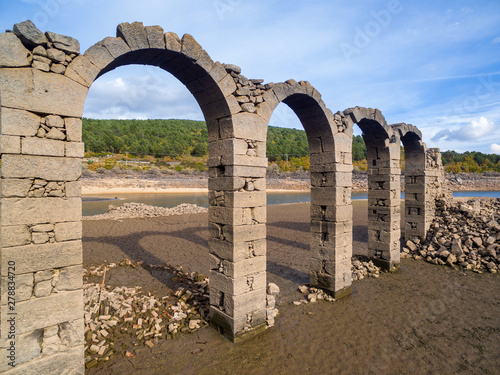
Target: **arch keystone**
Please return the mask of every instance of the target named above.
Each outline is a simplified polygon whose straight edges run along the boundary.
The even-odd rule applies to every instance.
[[[145,49],[149,48],[148,38],[144,27],[142,22],[133,22],[132,24],[128,23],[122,23],[117,26],[117,37],[121,37],[128,45],[132,50]]]

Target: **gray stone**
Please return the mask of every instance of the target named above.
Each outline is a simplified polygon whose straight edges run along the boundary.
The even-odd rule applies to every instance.
[[[62,63],[66,61],[66,54],[62,51],[58,49],[54,48],[50,48],[45,52],[47,53],[47,57],[54,62],[58,63]]]
[[[2,33],[0,36],[0,67],[20,67],[29,66],[31,63],[31,54],[23,45],[16,35],[12,33]]]
[[[81,142],[82,140],[82,120],[79,118],[74,118],[70,117],[64,119],[66,131],[67,140],[73,142]]]
[[[35,47],[32,52],[34,56],[35,55],[41,56],[43,57],[47,57],[47,51],[43,46],[39,45],[40,46]]]
[[[77,240],[82,238],[82,222],[68,222],[64,223],[59,223],[55,224],[54,233],[55,231],[55,238],[57,242],[60,242],[72,240]]]
[[[83,272],[81,264],[80,266],[74,266],[62,268],[59,270],[57,276],[55,276],[55,280],[54,287],[59,291],[73,290],[82,289],[83,285]]]
[[[30,20],[23,21],[25,22],[15,24],[13,27],[13,31],[23,43],[25,45],[30,48],[35,47],[39,45],[47,45],[48,41],[44,34],[38,29],[36,27]]]
[[[63,128],[64,126],[64,121],[60,116],[54,115],[50,115],[46,117],[45,118],[45,123],[47,126],[52,127]]]
[[[33,292],[35,297],[46,297],[50,295],[52,291],[51,279],[46,281],[43,281],[36,284],[35,284]]]
[[[75,198],[64,199],[60,198],[26,199],[28,198],[3,198],[1,209],[1,215],[2,225],[10,225],[47,223],[73,221],[81,219],[81,199]]]
[[[32,242],[35,244],[43,244],[48,242],[49,241],[49,237],[47,233],[45,232],[36,232],[32,233]]]
[[[49,232],[54,230],[54,224],[38,224],[40,225],[35,225],[31,227],[32,232]]]
[[[2,192],[2,196],[7,198],[16,197],[22,198],[27,196],[32,183],[32,179],[4,179],[0,182],[1,184]]]
[[[50,270],[57,268],[79,265],[82,265],[82,248],[81,241],[69,241],[62,243],[30,244],[25,246],[11,247],[3,249],[2,268],[3,276],[7,276],[7,258],[16,262],[16,272],[20,274],[23,273],[36,272],[42,270]]]
[[[32,66],[37,69],[44,72],[49,72],[50,70],[50,65],[47,63],[39,61],[33,61]]]
[[[78,55],[80,52],[80,46],[79,41],[74,38],[67,36],[62,35],[47,31],[45,34],[48,40],[53,43],[54,47],[70,54],[74,53]]]
[[[118,37],[118,38],[107,37],[107,38],[100,42],[108,51],[112,56],[113,58],[117,58],[131,51],[130,47],[127,45],[123,39]],[[93,60],[92,56],[92,55],[88,56],[91,61]]]
[[[163,49],[165,49],[165,44],[164,31],[162,27],[158,26],[146,26],[145,29],[148,41],[150,48]]]
[[[16,361],[17,365],[13,368],[8,365],[9,359],[5,356],[0,357],[0,373],[9,370],[13,370],[22,364],[27,362],[40,356],[41,352],[42,332],[40,331],[35,331],[24,334],[19,335],[16,339]],[[7,351],[8,345],[6,348],[2,347],[2,350]]]
[[[241,72],[241,68],[239,66],[232,64],[223,64],[224,68],[229,72],[233,72],[237,74],[240,74]]]
[[[2,87],[2,106],[12,108],[23,109],[38,113],[49,113],[72,117],[81,117],[84,103],[87,94],[88,88],[79,84],[63,75],[55,74],[46,74],[36,69],[16,68],[0,69],[0,87]]]
[[[1,108],[1,118],[0,125],[1,133],[5,135],[29,136],[35,136],[40,125],[40,117],[30,112],[9,108]]]
[[[145,28],[141,22],[135,22],[131,24],[129,23],[122,23],[117,26],[117,37],[121,37],[128,45],[132,50],[145,49],[149,48],[149,45]]]
[[[280,293],[280,289],[277,285],[273,283],[269,283],[267,288],[267,292],[269,295],[276,296]]]
[[[65,156],[65,142],[60,141],[58,140],[44,139],[36,137],[28,137],[22,139],[22,153],[28,155],[60,156]],[[48,138],[53,138],[49,135],[54,131],[58,131],[54,127],[47,135]],[[64,133],[62,138],[64,140]]]
[[[99,42],[88,49],[83,55],[88,58],[90,62],[98,68],[102,70],[111,63],[114,59],[113,55],[109,51],[104,45],[103,42]],[[119,39],[126,47],[125,51],[130,51],[130,50],[121,39]]]
[[[17,226],[1,226],[1,232],[2,248],[17,246],[21,246],[25,245],[30,244],[31,240],[31,234],[27,225],[19,225]]]
[[[78,142],[67,142],[66,145],[66,157],[68,157],[83,158],[85,149],[84,143]]]
[[[182,46],[181,41],[177,34],[172,32],[169,32],[165,33],[165,39],[166,49],[175,52],[181,52]]]
[[[65,73],[66,67],[62,64],[52,64],[50,68],[51,71],[57,74],[63,74]]]
[[[37,55],[34,55],[33,58],[33,62],[39,62],[50,66],[50,65],[52,62],[49,58]]]
[[[66,136],[62,131],[57,128],[53,127],[55,128],[51,128],[50,130],[45,136],[50,139],[59,140],[65,140]]]
[[[39,178],[47,180],[66,181],[74,181],[80,177],[81,173],[81,163],[79,159],[73,158],[66,158],[23,155],[3,155],[1,172],[3,178]]]
[[[0,142],[0,153],[3,154],[19,154],[20,152],[20,144],[21,138],[17,136],[9,136],[5,135],[1,137]]]
[[[64,75],[85,86],[90,87],[93,82],[96,78],[99,73],[100,73],[100,69],[90,62],[90,60],[85,55],[80,55],[73,60],[68,66]]]

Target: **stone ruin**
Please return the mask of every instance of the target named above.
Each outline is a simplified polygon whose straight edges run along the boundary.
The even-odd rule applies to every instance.
[[[233,341],[263,330],[266,324],[266,132],[272,112],[283,101],[299,118],[307,134],[311,158],[311,238],[310,283],[338,299],[351,294],[352,218],[351,194],[352,178],[352,140],[354,123],[361,128],[368,152],[369,256],[374,263],[388,270],[397,270],[400,260],[401,233],[400,190],[400,143],[405,148],[405,239],[424,238],[434,216],[435,198],[443,195],[444,176],[438,149],[427,149],[417,128],[406,124],[388,125],[379,110],[357,107],[333,114],[325,105],[318,91],[306,81],[263,84],[262,80],[245,78],[237,66],[213,61],[191,35],[178,36],[157,26],[143,26],[140,22],[118,24],[116,37],[107,37],[81,54],[77,39],[49,32],[42,33],[29,20],[0,35],[1,172],[0,189],[0,257],[1,281],[0,371],[9,374],[84,374],[82,275],[82,224],[80,176],[84,149],[81,117],[88,90],[96,78],[120,66],[132,64],[153,65],[165,70],[182,82],[197,100],[206,120],[209,142],[210,324]]]

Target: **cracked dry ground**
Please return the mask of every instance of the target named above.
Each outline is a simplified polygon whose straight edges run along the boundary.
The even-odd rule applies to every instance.
[[[129,347],[135,357],[125,357],[119,350],[109,361],[87,370],[87,374],[350,374],[500,374],[500,313],[499,276],[494,274],[474,274],[403,258],[400,272],[353,282],[353,295],[343,300],[294,306],[292,302],[301,298],[297,285],[307,283],[309,214],[309,204],[268,206],[268,281],[279,285],[281,292],[278,298],[279,315],[275,326],[258,336],[238,344],[232,344],[208,327],[191,334],[183,334],[174,340],[162,340],[152,348],[143,346]],[[84,221],[84,266],[120,261],[126,258],[151,264],[181,265],[185,270],[208,274],[207,217],[205,213],[157,218],[89,221]],[[120,286],[137,286],[161,296],[168,288],[172,289],[171,278],[161,272],[127,268],[108,274],[106,284]],[[367,201],[355,201],[354,206],[354,252],[363,255],[367,246]]]

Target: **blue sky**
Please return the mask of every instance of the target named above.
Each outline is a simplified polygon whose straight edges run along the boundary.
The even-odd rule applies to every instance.
[[[193,35],[214,60],[239,65],[247,78],[262,78],[267,82],[280,82],[291,78],[310,81],[323,96],[324,103],[334,112],[358,105],[380,109],[389,124],[403,122],[410,123],[421,129],[427,146],[449,150],[500,153],[500,0],[419,0],[369,0],[354,2],[334,0],[252,0],[144,0],[140,1],[122,0],[99,1],[95,0],[0,0],[0,29],[11,29],[14,24],[30,18],[41,31],[50,31],[74,37],[80,41],[82,53],[90,46],[108,36],[115,36],[117,25],[121,22],[141,21],[146,25],[159,25],[182,36],[185,32]],[[187,90],[168,73],[153,67],[130,66],[117,69],[102,76],[90,88],[83,116],[97,118],[174,118],[203,119],[200,109]],[[282,103],[274,113],[270,125],[301,128],[298,118]]]

